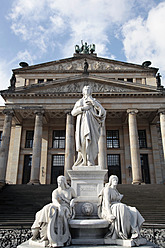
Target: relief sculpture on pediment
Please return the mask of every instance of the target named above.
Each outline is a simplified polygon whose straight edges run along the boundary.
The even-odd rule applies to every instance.
[[[120,70],[135,70],[129,66],[129,67],[122,65],[118,65],[120,64],[110,62],[96,61],[89,59],[87,59],[89,66],[88,70],[95,71],[103,71]],[[84,59],[81,59],[83,60],[67,62],[63,63],[56,64],[49,66],[46,67],[41,69],[42,70],[47,70],[64,71],[83,71],[84,67]]]
[[[85,85],[89,85],[93,90],[94,93],[105,93],[118,92],[122,92],[131,91],[133,90],[123,89],[125,88],[110,85],[102,84],[101,83],[89,82],[83,81],[85,82],[81,82],[69,84],[64,85],[55,87],[54,88],[44,89],[44,92],[47,93],[65,92],[68,93],[81,93],[83,88]]]

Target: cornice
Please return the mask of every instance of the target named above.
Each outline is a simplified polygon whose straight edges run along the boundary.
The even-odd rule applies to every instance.
[[[73,71],[67,70],[60,70],[62,71],[56,70],[49,70],[47,71],[43,70],[45,71],[40,70],[36,71],[32,71],[28,70],[30,71],[20,70],[22,71],[17,71],[16,75],[23,74],[28,74],[26,75],[33,74],[52,74],[50,73],[55,74],[82,74],[83,70],[71,70]],[[128,69],[122,70],[102,70],[96,69],[98,70],[89,70],[89,73],[94,74],[102,73],[106,74],[117,73],[146,73],[144,74],[149,73],[153,73],[153,71],[149,70],[126,70]]]
[[[59,97],[57,98],[64,97],[82,97],[82,93],[66,93],[61,92],[55,93],[9,93],[5,92],[1,95],[5,98],[10,98],[8,97],[17,98],[26,98],[37,97],[35,98],[42,97],[50,98]],[[92,95],[95,97],[132,97],[165,97],[164,94],[163,94],[159,92],[120,92],[112,93],[93,93]]]

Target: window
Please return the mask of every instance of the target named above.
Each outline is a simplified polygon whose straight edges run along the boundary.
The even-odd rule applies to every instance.
[[[117,130],[107,130],[107,148],[118,148],[120,147],[119,140],[119,131]]]
[[[64,166],[65,156],[63,155],[53,155],[52,158],[52,162],[51,177],[51,184],[56,184],[57,182],[57,180],[58,176],[63,175],[64,175]]]
[[[26,131],[26,139],[25,148],[32,148],[33,147],[33,143],[34,131]]]
[[[148,183],[149,185],[150,181],[150,176],[149,167],[148,158],[148,154],[140,154],[141,169],[142,173],[142,180],[144,183]]]
[[[133,82],[133,78],[127,78],[128,83],[129,82]]]
[[[53,155],[52,167],[53,166],[64,166],[64,162],[65,156],[63,155]]]
[[[124,78],[118,78],[118,80],[123,81],[124,81]]]
[[[23,184],[27,184],[30,180],[31,169],[32,163],[32,155],[25,155],[24,160],[23,176],[22,182]]]
[[[112,175],[116,175],[118,177],[119,181],[120,184],[122,180],[121,179],[121,172],[120,159],[120,155],[118,154],[108,154],[107,157],[108,173],[108,177],[110,177]]]
[[[120,156],[117,154],[112,154],[114,155],[110,154],[111,155],[108,154],[107,158],[107,162],[108,166],[120,166]]]
[[[53,133],[53,148],[64,149],[65,147],[65,130],[54,130]]]
[[[49,82],[53,81],[53,79],[47,79],[47,82]]]
[[[44,81],[44,79],[38,79],[38,83],[43,83]]]
[[[146,131],[144,130],[138,130],[138,134],[139,144],[139,148],[147,148],[146,135]]]
[[[0,145],[1,147],[2,137],[2,133],[4,132],[0,131]]]

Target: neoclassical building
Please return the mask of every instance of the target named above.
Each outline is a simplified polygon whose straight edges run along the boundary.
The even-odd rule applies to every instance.
[[[86,54],[76,53],[70,58],[30,66],[23,62],[22,67],[13,70],[13,75],[11,79],[11,84],[7,90],[1,91],[1,95],[5,101],[5,106],[0,108],[0,181],[2,184],[6,182],[10,184],[25,184],[29,183],[54,184],[58,175],[65,174],[68,179],[67,170],[71,169],[77,155],[75,149],[75,119],[70,113],[76,101],[82,97],[82,88],[86,85],[90,85],[93,90],[93,95],[102,105],[106,110],[106,118],[105,125],[101,130],[101,134],[99,142],[99,152],[96,164],[98,164],[104,169],[108,169],[108,175],[115,174],[119,177],[120,183],[125,184],[137,183],[162,184],[165,182],[165,89],[160,85],[160,77],[156,76],[159,69],[151,67],[148,62],[140,65],[116,61],[99,57],[95,54]],[[88,63],[88,68],[84,68],[84,61]]]

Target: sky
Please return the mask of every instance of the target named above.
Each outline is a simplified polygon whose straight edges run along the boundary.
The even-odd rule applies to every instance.
[[[152,67],[158,68],[162,76],[162,83],[165,87],[165,1],[153,0],[58,0],[1,0],[0,17],[0,90],[7,89],[10,84],[10,80],[12,73],[12,69],[19,68],[19,62],[24,61],[31,65],[42,63],[65,58],[72,57],[74,52],[75,45],[81,45],[81,40],[90,44],[94,43],[96,46],[96,52],[98,56],[116,60],[138,64],[142,64],[144,61],[148,60],[152,62]],[[4,104],[2,98],[0,98],[0,105]]]

